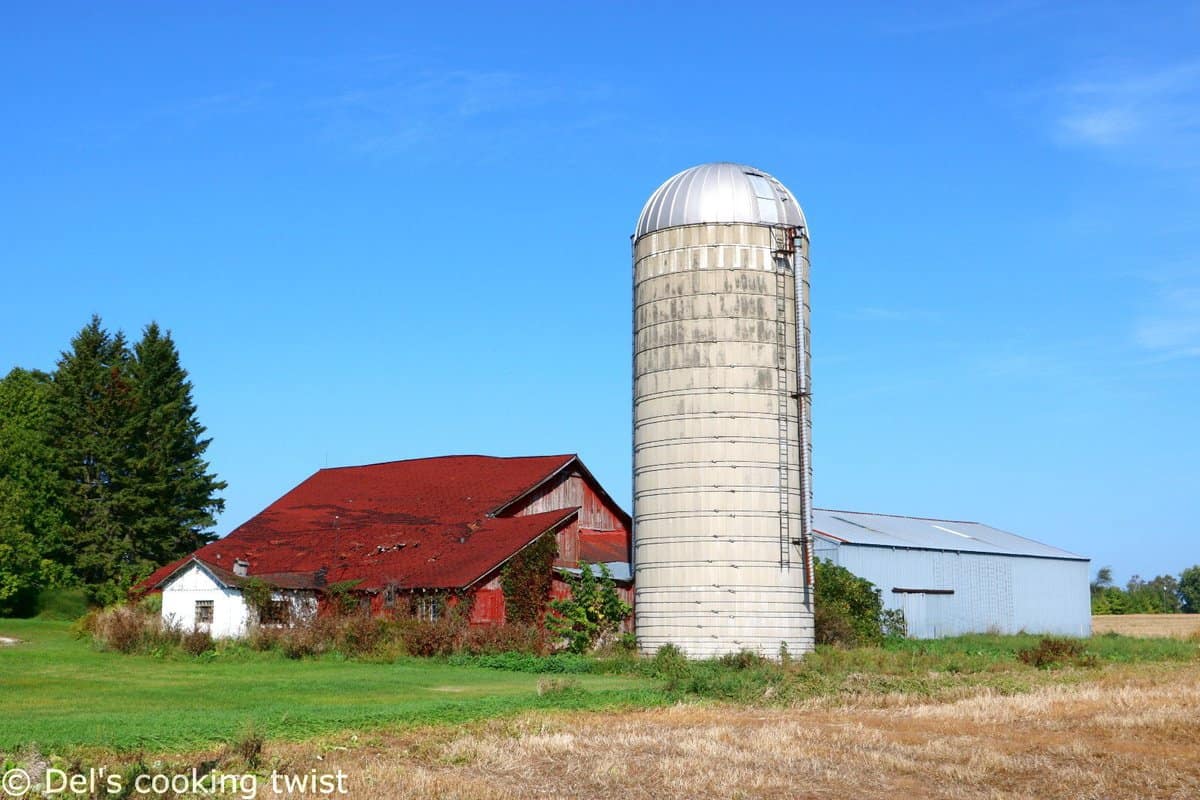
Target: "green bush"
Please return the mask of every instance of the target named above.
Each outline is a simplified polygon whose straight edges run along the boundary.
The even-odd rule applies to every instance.
[[[904,624],[902,612],[894,611],[884,612],[880,591],[870,582],[853,574],[848,570],[827,559],[816,559],[815,564],[814,623],[817,644],[834,644],[853,646],[877,644],[883,641],[885,635],[902,635]]]
[[[592,649],[596,644],[614,636],[622,624],[632,613],[632,607],[621,599],[607,565],[600,562],[598,578],[592,565],[585,561],[580,561],[580,575],[570,575],[566,578],[572,592],[570,597],[550,602],[551,613],[546,617],[546,625],[550,632],[564,641],[571,652],[581,653]]]
[[[162,608],[162,595],[160,591],[143,596],[136,604],[145,611],[152,614],[161,614]]]

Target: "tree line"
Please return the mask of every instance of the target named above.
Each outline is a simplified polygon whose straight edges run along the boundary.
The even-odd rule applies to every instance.
[[[1147,581],[1136,575],[1132,576],[1124,588],[1114,585],[1111,567],[1103,567],[1098,570],[1096,578],[1091,584],[1092,614],[1133,614],[1200,613],[1200,564],[1183,570],[1179,576],[1161,575]]]
[[[40,593],[75,588],[84,589],[90,602],[104,604],[123,598],[129,586],[159,566],[183,556],[215,538],[211,529],[225,504],[219,493],[227,487],[210,469],[204,455],[211,441],[198,421],[190,383],[171,335],[152,322],[144,328],[140,340],[131,345],[122,332],[110,333],[96,315],[74,337],[50,373],[16,367],[0,381],[0,616],[35,613]]]

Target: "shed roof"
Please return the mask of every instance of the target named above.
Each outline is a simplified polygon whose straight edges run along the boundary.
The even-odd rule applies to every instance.
[[[1088,561],[1085,557],[976,522],[820,509],[814,509],[814,533],[835,542],[866,546],[967,552]]]
[[[361,589],[377,588],[392,582],[408,588],[458,588],[471,585],[543,533],[559,528],[576,517],[579,509],[569,508],[522,516],[494,516],[570,466],[589,474],[575,455],[504,458],[470,455],[420,459],[320,470],[223,538],[204,546],[189,557],[162,567],[135,588],[144,591],[157,587],[193,558],[230,576],[236,559],[248,562],[248,575],[266,580],[282,576],[317,575],[324,584],[357,579]]]

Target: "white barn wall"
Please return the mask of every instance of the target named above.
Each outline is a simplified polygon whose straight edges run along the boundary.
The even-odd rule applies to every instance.
[[[195,603],[199,600],[213,601],[213,622],[206,629],[215,638],[238,638],[246,635],[249,629],[250,611],[239,589],[225,586],[215,579],[211,573],[196,563],[192,563],[167,583],[162,590],[162,617],[165,623],[174,623],[187,632],[195,629]],[[288,600],[292,620],[309,619],[317,613],[317,599],[313,593],[298,591],[273,591],[272,600]]]
[[[195,629],[195,603],[199,600],[209,600],[213,602],[213,622],[208,627],[209,633],[215,638],[229,638],[242,636],[246,633],[249,614],[240,590],[225,587],[206,570],[197,564],[192,563],[168,582],[162,589],[162,615],[164,622],[173,622],[188,631]]]
[[[845,543],[837,544],[817,536],[817,554],[874,583],[880,589],[885,608],[904,610],[912,638],[931,638],[992,631],[1004,633],[1030,632],[1072,636],[1090,636],[1089,561],[946,551],[861,546]],[[891,590],[896,587],[915,589],[952,589],[953,595],[897,594]]]

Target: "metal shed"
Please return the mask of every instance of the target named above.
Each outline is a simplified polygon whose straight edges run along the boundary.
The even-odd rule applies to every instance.
[[[976,522],[814,509],[815,552],[879,587],[885,607],[904,611],[910,637],[932,638],[977,632],[1017,633],[1022,631],[1084,637],[1091,633],[1088,558]]]

